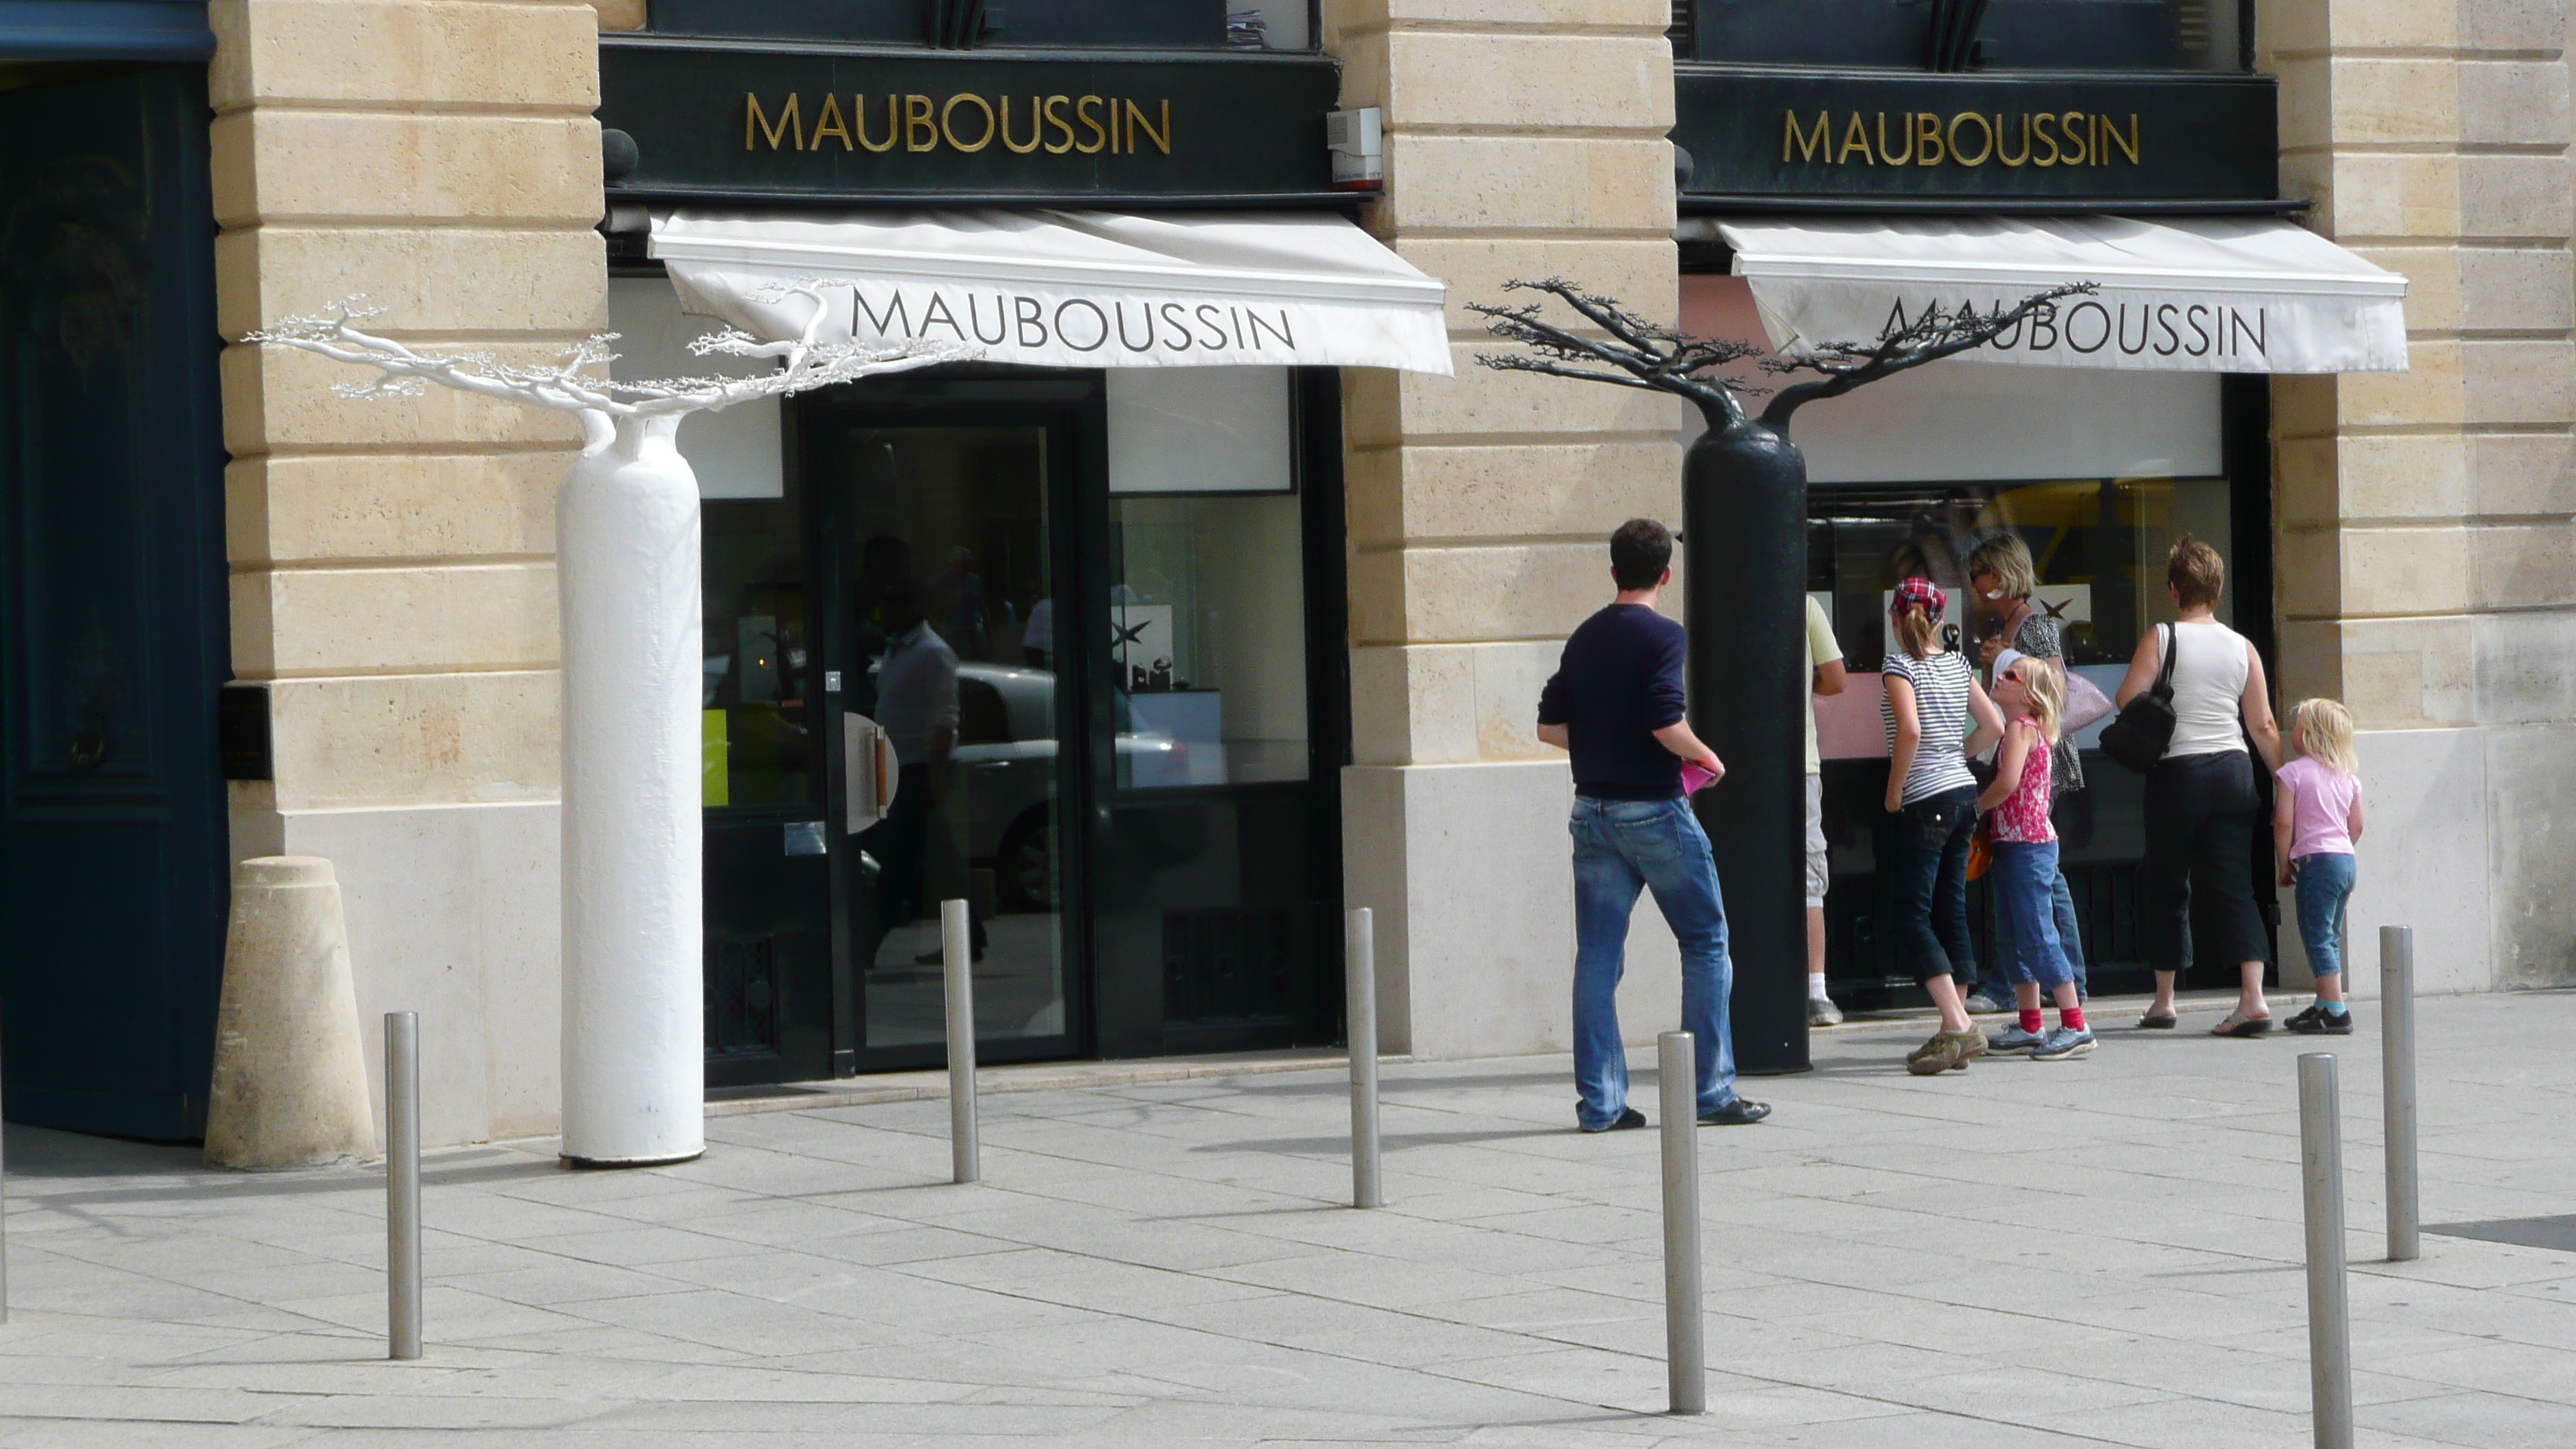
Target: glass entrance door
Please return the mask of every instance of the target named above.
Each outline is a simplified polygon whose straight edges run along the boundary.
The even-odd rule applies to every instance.
[[[1264,1049],[1332,1041],[1340,1009],[1338,775],[1347,723],[1337,641],[1343,636],[1338,472],[1291,462],[1292,419],[1315,430],[1298,457],[1335,446],[1337,380],[1327,371],[1237,385],[1212,442],[1188,408],[1215,386],[1127,389],[1100,374],[983,370],[874,379],[803,400],[791,410],[793,491],[805,496],[824,712],[831,725],[820,750],[832,870],[837,1071],[933,1066],[945,1057],[939,903],[966,900],[973,924],[979,1051],[986,1061]],[[852,799],[848,742],[882,735],[892,800]],[[1255,433],[1271,451],[1263,469],[1223,466]]]
[[[1058,686],[1056,493],[1065,464],[1067,423],[1040,410],[954,426],[921,414],[816,409],[815,439],[836,613],[828,667],[839,676],[838,727],[881,735],[892,756],[892,799],[851,801],[846,779],[833,802],[833,833],[844,842],[841,894],[857,1065],[880,1068],[938,1059],[945,1038],[940,903],[963,898],[972,918],[977,1036],[992,1059],[1070,1055],[1075,1038],[1059,824],[1068,789],[1070,701]]]

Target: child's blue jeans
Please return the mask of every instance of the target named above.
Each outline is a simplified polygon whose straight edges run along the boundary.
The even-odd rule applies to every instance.
[[[2060,856],[2061,863],[2051,882],[2055,923],[2062,952],[2071,969],[2080,995],[2088,990],[2088,974],[2080,929]],[[2009,914],[1997,908],[1990,913],[1995,943],[1996,975],[2007,988],[2036,978],[2022,973],[2018,965],[2019,954]]]
[[[2356,859],[2352,854],[2320,853],[2298,858],[2295,897],[2300,932],[2313,974],[2322,977],[2342,971],[2348,900],[2357,880]]]
[[[2056,841],[2033,843],[1997,841],[1991,843],[1993,863],[1989,873],[1993,901],[2009,924],[2009,941],[2015,957],[2005,975],[2014,982],[2036,981],[2045,992],[2073,982],[2074,973],[2058,932],[2054,896],[2059,849]]]

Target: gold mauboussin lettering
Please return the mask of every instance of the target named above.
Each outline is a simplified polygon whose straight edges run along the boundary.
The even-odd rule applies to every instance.
[[[2139,166],[2143,150],[2140,115],[2129,112],[2124,127],[2119,117],[2079,110],[2008,113],[1964,111],[1946,116],[1932,112],[1895,113],[1894,146],[1890,144],[1889,112],[1845,111],[1846,121],[1834,122],[1836,111],[1826,107],[1809,113],[1784,108],[1780,158],[1783,165],[1955,166],[1973,170],[1991,162],[2009,168],[2063,166]]]
[[[955,92],[942,96],[901,92],[873,96],[881,116],[882,136],[872,128],[868,93],[808,95],[791,91],[782,96],[745,92],[743,114],[743,151],[752,152],[926,153],[943,151],[969,155],[990,149],[1018,154],[1172,155],[1175,139],[1171,100],[1162,97],[1149,102],[1130,97],[1064,94],[1013,96]],[[1022,134],[1012,113],[1015,99],[1030,130]]]

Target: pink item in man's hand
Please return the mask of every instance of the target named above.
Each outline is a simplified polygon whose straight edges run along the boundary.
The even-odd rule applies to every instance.
[[[1695,761],[1686,761],[1680,766],[1681,782],[1686,796],[1694,794],[1719,778],[1715,772]]]

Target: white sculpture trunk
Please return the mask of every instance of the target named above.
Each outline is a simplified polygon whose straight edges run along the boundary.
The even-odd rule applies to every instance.
[[[584,413],[591,441],[563,483],[558,502],[563,705],[563,1157],[578,1165],[630,1166],[686,1160],[703,1153],[701,710],[703,674],[699,494],[693,471],[674,446],[679,414],[609,419]]]

